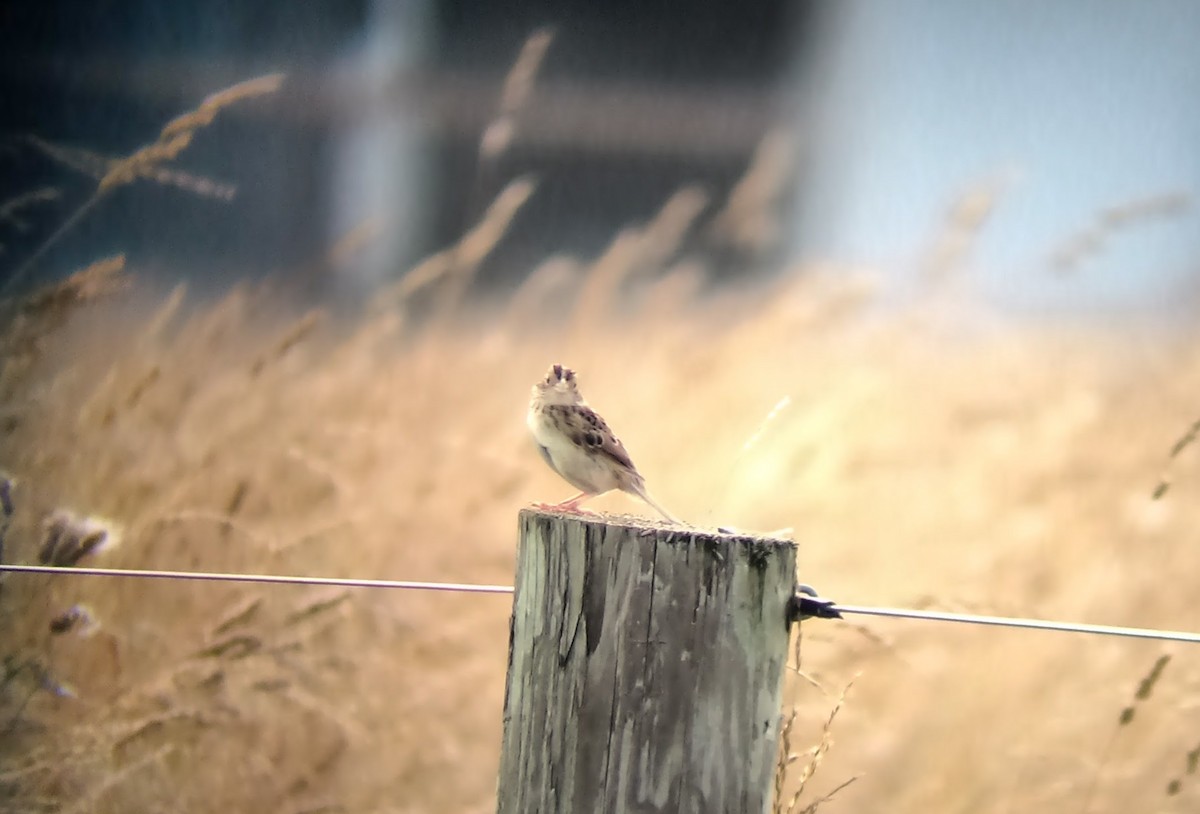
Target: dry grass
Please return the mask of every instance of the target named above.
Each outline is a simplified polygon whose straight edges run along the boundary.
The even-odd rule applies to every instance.
[[[510,148],[517,134],[517,121],[521,110],[533,92],[535,81],[555,35],[553,28],[545,27],[537,30],[527,38],[504,81],[498,106],[494,117],[485,129],[480,141],[479,162],[495,161]]]
[[[1197,521],[1187,494],[1199,473],[1187,454],[1175,460],[1176,491],[1156,502],[1150,494],[1171,443],[1193,413],[1200,363],[1191,340],[1137,345],[1105,333],[1041,331],[948,341],[936,317],[866,327],[813,316],[845,291],[799,277],[761,294],[673,302],[671,321],[627,314],[629,279],[608,254],[562,287],[609,292],[586,306],[590,334],[484,314],[456,321],[457,330],[405,336],[403,309],[384,309],[336,340],[315,314],[283,319],[270,289],[238,288],[219,302],[184,307],[182,294],[135,321],[120,303],[94,305],[86,326],[61,325],[13,393],[2,461],[21,481],[8,549],[13,560],[34,560],[42,514],[59,505],[110,518],[123,529],[123,544],[101,556],[105,564],[502,582],[510,580],[514,511],[527,500],[551,498],[563,488],[529,451],[520,421],[528,383],[553,358],[577,365],[664,501],[689,519],[764,528],[795,526],[802,546],[802,577],[843,601],[935,605],[1170,627],[1189,626]],[[485,811],[494,787],[508,605],[497,598],[56,579],[8,579],[2,594],[7,648],[31,667],[5,682],[5,767],[0,787],[22,811],[38,800],[84,800],[93,812],[172,804],[178,810],[294,810],[334,803],[355,811]],[[821,807],[996,810],[1077,808],[1100,770],[1104,780],[1090,811],[1195,805],[1194,785],[1165,794],[1194,738],[1196,670],[1183,653],[1161,688],[1160,715],[1139,716],[1120,755],[1103,757],[1112,708],[1149,651],[1137,643],[908,623],[873,623],[871,638],[850,626],[809,622],[805,665],[826,686],[862,673],[811,792],[815,800],[853,775],[862,778]],[[816,691],[798,694],[793,738],[818,743],[831,701]],[[88,636],[49,633],[52,620],[82,603],[100,626]],[[679,224],[667,218],[662,240],[673,241]]]
[[[53,143],[32,135],[26,135],[23,142],[61,167],[67,168],[101,182],[115,172],[127,175],[127,180],[142,179],[169,186],[175,187],[202,197],[208,197],[229,201],[236,195],[236,189],[234,185],[175,169],[162,166],[158,163],[144,161],[130,174],[128,164],[129,158],[103,155],[90,150]]]
[[[809,783],[815,775],[825,756],[833,746],[833,725],[854,682],[853,677],[844,687],[834,701],[822,726],[818,742],[804,751],[795,751],[794,740],[800,713],[799,707],[792,706],[783,717],[780,733],[779,755],[775,772],[773,814],[813,814],[836,797],[838,793],[858,780],[857,776],[850,777],[819,797],[805,798]],[[814,689],[827,696],[827,690],[800,669],[802,632],[798,627],[792,635],[795,642],[793,662],[789,667],[787,694],[795,698]]]
[[[236,103],[275,92],[281,87],[284,78],[283,74],[272,74],[239,83],[209,96],[198,107],[175,118],[164,127],[155,141],[140,148],[128,156],[111,164],[99,181],[98,193],[103,193],[141,177],[145,177],[181,154],[192,142],[197,131],[211,124],[219,112]]]
[[[1093,220],[1058,246],[1051,254],[1050,261],[1055,272],[1064,275],[1076,272],[1091,259],[1103,254],[1109,242],[1127,232],[1149,223],[1181,217],[1193,206],[1189,195],[1178,192],[1168,192],[1126,202],[1106,208],[1097,213]]]
[[[270,286],[239,286],[216,302],[189,302],[181,288],[157,308],[137,308],[111,271],[97,299],[95,271],[40,297],[3,342],[27,350],[5,379],[0,464],[19,480],[5,542],[9,561],[34,561],[48,512],[108,518],[122,542],[92,556],[107,565],[494,582],[511,580],[515,510],[526,502],[567,493],[531,451],[521,422],[529,384],[551,360],[571,363],[633,453],[657,497],[690,521],[756,528],[794,527],[801,546],[801,578],[844,602],[932,606],[1172,628],[1195,628],[1200,467],[1188,448],[1171,462],[1175,489],[1158,501],[1151,494],[1172,443],[1195,417],[1200,368],[1196,337],[1079,326],[970,331],[935,309],[857,320],[870,291],[857,281],[794,273],[767,287],[698,294],[702,271],[672,263],[706,201],[685,189],[651,223],[625,231],[594,263],[562,258],[540,270],[507,304],[470,305],[461,297],[474,270],[531,190],[511,186],[473,232],[423,273],[414,272],[354,326],[331,326],[319,314],[289,315]],[[494,794],[509,610],[504,598],[54,577],[9,577],[0,590],[4,671],[0,691],[0,809],[14,811],[239,811],[472,812],[489,810]],[[802,811],[1194,811],[1198,665],[1189,650],[1167,647],[1174,660],[1109,749],[1113,713],[1162,647],[1147,643],[896,621],[861,625],[805,622],[805,671],[820,686],[856,686],[844,708],[806,682],[794,685],[788,738],[814,745],[807,772],[782,777],[780,791]],[[426,287],[439,288],[440,319],[415,325],[408,304]],[[616,494],[596,506],[638,510]]]
[[[1152,667],[1138,683],[1132,702],[1122,708],[1116,719],[1111,735],[1101,754],[1100,760],[1085,798],[1085,804],[1079,809],[1085,813],[1090,810],[1098,789],[1106,777],[1106,771],[1120,736],[1133,723],[1140,705],[1149,700],[1167,665],[1171,659],[1171,655],[1160,655],[1155,660]]]
[[[0,255],[5,254],[7,250],[4,241],[7,237],[7,233],[27,233],[31,227],[27,213],[41,205],[59,200],[59,190],[47,187],[33,189],[14,196],[0,203]]]
[[[235,104],[275,92],[283,85],[284,74],[271,74],[241,82],[210,95],[194,110],[185,112],[165,125],[155,140],[126,156],[115,158],[100,155],[92,151],[56,145],[32,135],[25,136],[25,142],[54,161],[95,178],[98,182],[94,193],[76,209],[18,266],[9,272],[0,288],[0,294],[18,289],[36,263],[114,190],[140,179],[176,186],[199,195],[228,200],[235,194],[235,186],[177,170],[167,165],[189,147],[198,131],[211,124],[221,111]],[[32,193],[24,193],[2,204],[7,207]]]

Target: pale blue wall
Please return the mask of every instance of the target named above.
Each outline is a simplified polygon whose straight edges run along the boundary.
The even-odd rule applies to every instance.
[[[349,46],[342,60],[331,68],[335,83],[349,94],[362,94],[367,102],[335,125],[328,181],[331,192],[331,221],[328,241],[333,245],[364,225],[371,236],[346,261],[353,274],[341,276],[363,292],[397,276],[416,259],[416,252],[429,225],[429,184],[433,181],[428,170],[429,139],[413,118],[413,111],[404,107],[396,90],[435,48],[431,33],[433,10],[430,0],[372,0],[368,4],[368,18],[360,39]]]
[[[846,0],[828,4],[820,50],[805,79],[798,134],[809,152],[800,195],[803,202],[792,249],[801,257],[874,264],[903,288],[956,195],[976,182],[1004,178],[1006,191],[972,258],[976,286],[987,301],[1021,307],[1150,308],[1169,303],[1200,271],[1200,3],[1183,0],[1087,0],[955,2],[948,0]],[[1165,192],[1188,192],[1194,199],[1185,213],[1113,235],[1102,252],[1065,278],[1049,273],[1051,252],[1106,206]]]

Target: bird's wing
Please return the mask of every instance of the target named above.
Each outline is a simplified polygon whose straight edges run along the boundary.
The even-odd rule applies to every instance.
[[[621,442],[613,433],[602,418],[589,407],[582,405],[574,405],[566,413],[567,433],[573,442],[585,448],[605,455],[635,474],[636,469],[628,453]]]

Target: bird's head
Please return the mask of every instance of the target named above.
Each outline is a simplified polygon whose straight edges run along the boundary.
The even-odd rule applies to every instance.
[[[533,386],[533,396],[548,404],[574,404],[582,402],[582,398],[578,390],[574,371],[559,364],[554,364],[549,369],[545,377]]]

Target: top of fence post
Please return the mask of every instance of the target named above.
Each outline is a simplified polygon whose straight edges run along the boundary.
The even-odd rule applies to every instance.
[[[787,540],[727,534],[623,517],[585,516],[522,510],[499,784],[499,811],[508,814],[535,812],[763,812],[769,808],[789,632],[788,612],[795,585],[795,544]]]

